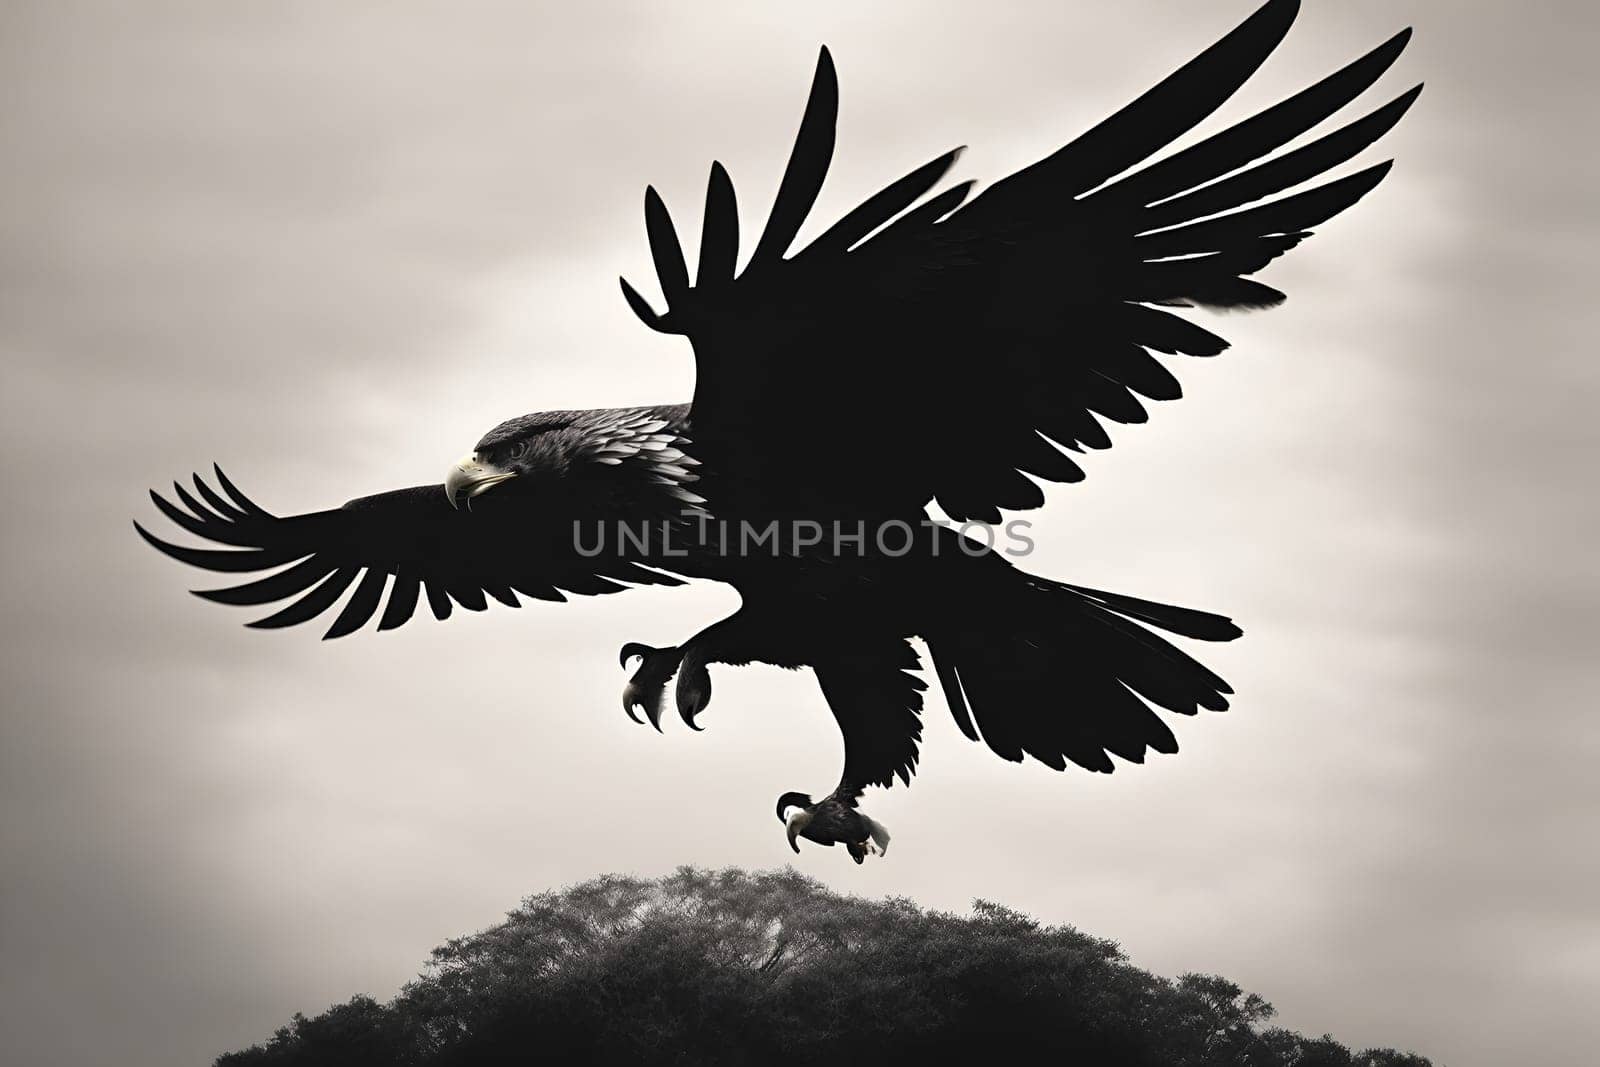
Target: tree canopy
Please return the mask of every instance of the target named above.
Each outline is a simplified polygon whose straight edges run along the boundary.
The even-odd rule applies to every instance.
[[[1270,1025],[1272,1005],[1218,975],[1186,974],[1172,981],[1131,966],[1116,944],[979,900],[967,916],[923,910],[906,899],[869,900],[837,894],[792,869],[765,872],[685,869],[655,881],[612,874],[528,899],[497,926],[436,948],[422,974],[385,1005],[360,995],[313,1018],[297,1015],[264,1044],[219,1057],[217,1067],[303,1067],[373,1063],[430,1067],[567,1062],[651,1064],[831,1064],[1004,1053],[1055,1055],[1082,1063],[1268,1067],[1428,1067],[1425,1058],[1384,1048],[1355,1053],[1331,1037],[1307,1038]]]

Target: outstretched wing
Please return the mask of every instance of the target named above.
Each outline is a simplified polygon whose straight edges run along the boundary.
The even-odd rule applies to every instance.
[[[648,236],[668,311],[660,315],[624,280],[624,296],[648,326],[691,338],[698,367],[692,417],[708,493],[745,510],[843,515],[919,509],[934,498],[951,517],[999,520],[998,509],[1037,507],[1043,493],[1022,471],[1051,481],[1079,481],[1084,471],[1056,446],[1076,451],[1110,446],[1102,420],[1128,424],[1148,418],[1141,399],[1177,399],[1179,383],[1152,353],[1212,356],[1228,346],[1222,338],[1167,309],[1175,307],[1265,308],[1283,301],[1284,294],[1250,277],[1377,185],[1391,166],[1386,162],[1302,191],[1291,191],[1355,156],[1398,122],[1422,87],[1290,152],[1273,154],[1344,107],[1389,69],[1409,39],[1409,30],[1301,92],[1182,151],[1146,163],[1221,106],[1278,46],[1298,11],[1298,0],[1271,0],[1231,33],[1125,108],[1047,158],[997,183],[963,207],[971,182],[919,202],[959,154],[943,155],[871,196],[794,257],[783,258],[818,195],[833,150],[837,92],[833,63],[824,48],[795,146],[767,223],[744,273],[735,277],[738,227],[733,188],[720,164],[712,167],[695,285],[665,207],[652,189],[645,198]]]
[[[900,637],[852,642],[851,648],[818,660],[813,667],[823,693],[841,728],[845,749],[844,771],[834,798],[853,807],[866,786],[890,786],[897,775],[906,784],[915,772],[921,729],[920,713],[926,684],[912,672],[920,668],[920,660],[911,645]]]
[[[239,585],[195,591],[198,596],[224,604],[255,606],[292,601],[248,626],[273,629],[306,622],[331,610],[352,585],[356,588],[323,636],[339,637],[361,628],[383,607],[378,630],[394,629],[410,619],[424,594],[435,618],[449,618],[455,604],[472,611],[485,610],[489,598],[511,607],[519,606],[517,594],[540,600],[565,600],[564,593],[596,594],[620,591],[626,583],[679,585],[680,579],[612,554],[587,559],[574,535],[573,521],[586,513],[549,499],[550,490],[538,498],[500,492],[477,498],[470,513],[451,508],[442,485],[420,486],[357,499],[338,509],[288,517],[274,516],[244,496],[218,468],[215,473],[221,493],[195,474],[193,495],[176,482],[173,489],[181,507],[152,491],[151,498],[163,515],[192,535],[230,547],[226,549],[190,548],[159,539],[135,522],[139,535],[164,554],[204,569],[230,574],[273,572]]]

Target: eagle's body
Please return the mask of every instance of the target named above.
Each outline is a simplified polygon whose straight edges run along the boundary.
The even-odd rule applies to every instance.
[[[181,528],[230,548],[190,549],[139,532],[167,555],[219,572],[276,572],[202,596],[229,604],[291,603],[251,626],[291,626],[340,607],[326,636],[404,624],[424,597],[436,617],[488,605],[704,579],[732,584],[743,601],[737,613],[674,646],[625,645],[624,661],[639,660],[623,699],[657,724],[669,698],[689,725],[709,700],[711,663],[811,666],[845,739],[841,786],[816,806],[804,794],[798,835],[864,852],[872,823],[856,810],[862,788],[910,779],[917,762],[923,683],[911,638],[924,640],[942,691],[962,731],[1004,757],[1101,770],[1178,747],[1155,707],[1182,714],[1227,708],[1228,685],[1160,635],[1227,641],[1241,632],[1225,617],[1028,575],[991,544],[925,520],[931,503],[955,520],[991,523],[1044,501],[1037,481],[1074,482],[1084,473],[1070,453],[1110,446],[1104,423],[1144,422],[1144,402],[1180,396],[1177,380],[1152,353],[1215,356],[1227,343],[1174,308],[1269,308],[1284,296],[1250,277],[1377,185],[1388,163],[1279,197],[1354,156],[1399,121],[1418,89],[1292,151],[1278,151],[1367,89],[1398,57],[1409,31],[1268,110],[1154,162],[1149,160],[1220,106],[1274,49],[1297,12],[1295,0],[1272,0],[1219,43],[1079,139],[967,201],[971,182],[923,199],[958,157],[951,151],[887,186],[792,256],[788,250],[817,196],[832,152],[837,89],[826,49],[774,208],[743,273],[737,273],[738,215],[728,174],[713,164],[694,285],[673,225],[653,189],[645,196],[648,234],[668,312],[658,313],[624,281],[626,301],[651,328],[690,338],[698,371],[690,404],[536,413],[497,425],[438,483],[358,499],[337,510],[279,519],[259,508],[224,478],[155,502]]]

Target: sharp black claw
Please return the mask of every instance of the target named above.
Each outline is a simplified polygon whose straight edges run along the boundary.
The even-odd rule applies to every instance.
[[[625,687],[622,700],[624,710],[631,720],[639,724],[648,723],[661,733],[660,710],[662,693],[659,688],[652,691],[631,683]],[[645,718],[641,719],[635,712],[635,707],[644,710]]]
[[[637,657],[640,661],[624,690],[623,697],[624,710],[635,723],[647,721],[661,733],[660,719],[665,699],[665,688],[678,669],[682,653],[675,647],[657,648],[636,642],[629,642],[622,647],[619,658],[625,669],[630,660]],[[640,719],[634,712],[635,707],[642,709],[647,719]]]
[[[703,665],[691,664],[680,673],[675,690],[675,699],[680,716],[687,726],[699,733],[703,728],[696,724],[696,716],[708,705],[711,694],[711,684],[708,672]]]

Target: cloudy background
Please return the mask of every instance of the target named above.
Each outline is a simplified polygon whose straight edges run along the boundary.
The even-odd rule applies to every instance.
[[[959,142],[964,175],[991,179],[1044,153],[1139,92],[1247,14],[1252,0],[1013,4],[710,4],[6,3],[0,21],[0,464],[5,474],[0,832],[0,1043],[20,1064],[198,1064],[359,991],[391,996],[439,941],[493,923],[524,895],[612,870],[658,875],[678,864],[772,866],[791,861],[770,806],[781,789],[826,790],[837,777],[839,738],[810,678],[766,669],[722,670],[704,735],[636,728],[618,711],[620,642],[670,643],[729,610],[727,589],[666,590],[463,617],[322,645],[311,630],[259,633],[182,591],[208,582],[139,543],[129,520],[153,514],[143,491],[217,459],[267,507],[290,513],[436,477],[493,422],[529,410],[684,400],[693,388],[687,347],[637,326],[615,290],[618,272],[648,278],[640,192],[653,181],[693,231],[708,161],[729,165],[752,228],[777,182],[820,42],[835,50],[843,91],[838,157],[817,217],[827,220],[890,177]],[[1595,275],[1597,162],[1592,133],[1600,18],[1591,4],[1322,0],[1226,114],[1273,102],[1412,23],[1419,35],[1370,105],[1426,78],[1429,92],[1382,148],[1401,162],[1379,191],[1270,272],[1288,307],[1224,323],[1236,350],[1183,368],[1188,396],[1092,459],[1086,485],[1055,488],[1036,522],[1032,570],[1233,613],[1248,637],[1204,653],[1240,692],[1234,712],[1177,724],[1184,753],[1107,777],[1007,764],[964,740],[932,700],[921,777],[871,802],[896,833],[896,856],[858,869],[837,852],[807,851],[796,864],[835,888],[961,910],[978,895],[1118,940],[1143,967],[1221,972],[1276,1003],[1283,1024],[1361,1045],[1406,1046],[1454,1065],[1580,1063],[1600,994],[1597,594]]]

